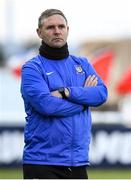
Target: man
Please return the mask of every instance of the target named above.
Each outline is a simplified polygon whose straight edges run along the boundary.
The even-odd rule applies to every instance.
[[[107,98],[107,90],[102,81],[86,58],[78,57],[73,55],[69,55],[67,43],[67,38],[69,30],[67,19],[61,11],[56,9],[48,9],[42,13],[39,19],[37,32],[39,37],[43,40],[39,50],[39,55],[28,61],[22,68],[22,74],[21,91],[25,106],[25,110],[27,115],[26,119],[25,134],[25,144],[23,158],[23,171],[25,180],[34,178],[43,179],[88,179],[86,167],[89,165],[89,156],[88,158],[91,132],[91,118],[90,107],[98,106],[104,103]]]

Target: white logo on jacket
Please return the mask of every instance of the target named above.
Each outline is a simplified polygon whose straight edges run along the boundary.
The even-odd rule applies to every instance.
[[[55,72],[47,72],[46,75],[50,75],[54,73]]]
[[[75,70],[76,68],[77,73],[82,73],[83,75],[84,72],[81,65],[75,65]]]

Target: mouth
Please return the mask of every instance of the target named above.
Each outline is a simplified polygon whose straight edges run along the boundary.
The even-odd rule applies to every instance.
[[[53,41],[63,41],[63,39],[61,38],[54,38]]]

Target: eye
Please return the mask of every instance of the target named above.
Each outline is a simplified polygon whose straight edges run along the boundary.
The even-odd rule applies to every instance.
[[[48,30],[54,29],[55,27],[51,25],[52,26],[48,26],[47,29]]]
[[[60,30],[61,29],[65,28],[65,25],[63,24],[61,25],[59,25]]]

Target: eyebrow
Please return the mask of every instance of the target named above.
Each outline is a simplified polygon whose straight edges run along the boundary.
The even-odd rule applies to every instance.
[[[52,28],[56,26],[61,27],[66,27],[66,25],[64,24],[60,24],[56,25],[49,25],[46,27],[47,29]]]

